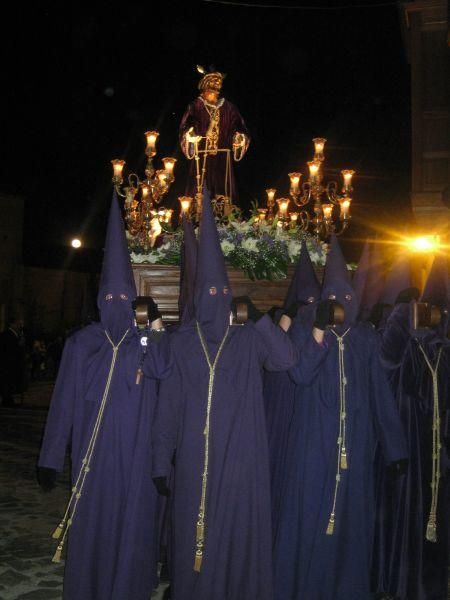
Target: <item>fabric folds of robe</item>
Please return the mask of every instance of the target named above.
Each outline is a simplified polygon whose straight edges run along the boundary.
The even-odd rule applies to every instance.
[[[373,539],[374,517],[374,457],[377,445],[381,446],[387,464],[406,457],[406,447],[402,428],[388,383],[379,362],[376,335],[370,326],[363,324],[352,327],[345,337],[344,363],[347,382],[346,419],[346,445],[348,469],[341,470],[336,505],[333,535],[326,534],[333,503],[337,470],[339,420],[340,416],[338,354],[337,340],[331,331],[326,332],[323,345],[317,344],[311,334],[301,324],[291,327],[292,341],[301,348],[299,363],[289,372],[296,385],[295,409],[289,436],[285,480],[279,526],[274,548],[275,600],[345,600],[351,599],[365,600],[370,598],[370,567]]]
[[[242,327],[231,327],[216,370],[212,401],[209,440],[209,463],[206,498],[206,527],[204,555],[200,573],[194,571],[196,526],[201,494],[205,446],[205,426],[209,376],[209,371],[194,322],[178,329],[171,338],[175,372],[161,386],[154,428],[153,476],[169,476],[174,453],[175,461],[172,496],[172,525],[171,590],[173,600],[240,600],[244,598],[266,600],[273,599],[272,576],[270,489],[268,452],[262,388],[262,369],[284,370],[296,363],[296,354],[288,336],[265,315],[257,324],[249,323]]]
[[[158,344],[149,343],[140,384],[136,385],[136,375],[142,353],[139,337],[135,330],[130,330],[119,348],[107,402],[91,465],[68,536],[64,586],[64,600],[125,600],[147,600],[156,582],[157,538],[157,495],[151,477],[151,426],[156,403],[157,380],[167,377],[171,368],[170,350],[167,337]],[[76,480],[85,454],[106,385],[112,358],[112,348],[100,324],[93,324],[76,333],[67,340],[49,412],[38,465],[62,471],[67,447],[71,447],[72,481]]]
[[[405,476],[393,481],[386,477],[383,483],[375,558],[378,566],[376,573],[378,591],[390,593],[404,600],[424,600],[446,598],[447,593],[449,545],[448,533],[450,509],[448,504],[450,481],[449,461],[450,415],[450,344],[431,331],[418,338],[413,337],[410,327],[410,304],[401,304],[395,307],[388,320],[383,334],[381,347],[383,364],[386,368],[406,433],[409,453],[409,462]],[[441,472],[437,509],[437,543],[430,542],[425,537],[431,502],[433,400],[432,377],[419,346],[424,349],[431,364],[435,365],[440,347],[442,352],[438,370],[438,382],[441,448],[440,453]]]

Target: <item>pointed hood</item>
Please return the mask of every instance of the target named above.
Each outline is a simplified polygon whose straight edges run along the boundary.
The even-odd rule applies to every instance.
[[[124,225],[118,202],[117,195],[114,190],[109,216],[101,275],[97,302],[100,313],[100,319],[102,324],[109,333],[114,342],[118,342],[127,329],[133,325],[133,317],[132,302],[136,297],[136,290],[126,238]]]
[[[195,289],[194,297],[195,315],[208,342],[214,345],[220,342],[229,323],[229,318],[231,303],[231,293],[224,259],[221,248],[217,229],[210,200],[209,194],[206,190],[203,195],[202,208],[202,214],[200,227],[197,266]]]
[[[312,303],[320,300],[321,287],[319,282],[308,252],[305,240],[302,240],[300,256],[287,293],[284,303],[284,308],[287,309],[296,302]]]
[[[410,265],[410,260],[407,252],[403,249],[399,254],[395,260],[389,273],[387,276],[384,288],[380,298],[380,302],[386,304],[393,306],[399,293],[404,290],[412,286],[411,270]]]
[[[194,296],[197,262],[198,246],[192,222],[183,215],[182,219],[183,235],[182,258],[180,273],[180,284],[179,307],[180,322],[183,324],[194,318]]]
[[[352,286],[356,294],[360,306],[364,295],[364,291],[367,284],[367,281],[370,268],[370,246],[368,241],[366,239],[363,249],[357,268],[353,276],[352,281]]]
[[[339,244],[337,237],[333,234],[331,238],[330,248],[327,258],[323,283],[322,288],[322,299],[330,299],[335,300],[341,304],[344,308],[345,314],[344,327],[348,327],[356,322],[359,306],[355,291],[350,281],[350,274],[347,268],[347,264]]]

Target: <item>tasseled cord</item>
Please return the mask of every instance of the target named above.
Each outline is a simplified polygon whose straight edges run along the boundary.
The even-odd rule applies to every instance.
[[[426,363],[432,375],[433,397],[432,450],[432,474],[431,487],[432,493],[430,509],[425,536],[428,541],[433,543],[437,543],[437,510],[439,489],[440,471],[440,453],[441,449],[440,432],[439,398],[438,379],[438,371],[442,350],[442,346],[439,350],[435,366],[434,368],[420,343],[419,347],[424,357]]]
[[[51,562],[58,563],[61,561],[61,557],[67,535],[76,513],[78,502],[81,497],[86,477],[90,470],[90,466],[94,453],[96,443],[103,417],[119,348],[129,331],[127,330],[117,345],[115,346],[107,332],[105,333],[113,349],[113,354],[110,368],[100,407],[97,416],[85,456],[82,460],[82,466],[80,470],[76,481],[72,489],[72,493],[70,498],[63,518],[52,534],[52,538],[60,540]]]
[[[347,470],[348,466],[346,444],[346,391],[347,381],[345,373],[344,351],[345,347],[342,341],[351,328],[348,328],[341,337],[333,330],[330,331],[336,336],[338,343],[339,377],[339,391],[340,395],[339,418],[339,432],[337,442],[338,447],[337,460],[337,467],[335,479],[335,487],[332,508],[326,530],[326,535],[332,536],[334,531],[336,512],[336,506],[339,486],[341,479],[341,471]]]
[[[208,477],[209,457],[209,446],[210,418],[216,366],[221,354],[229,333],[229,327],[226,331],[220,345],[213,363],[211,361],[206,344],[199,324],[197,321],[197,330],[209,370],[209,378],[207,407],[205,427],[203,433],[205,437],[205,444],[204,465],[202,477],[202,490],[196,529],[196,546],[193,570],[200,573],[202,564],[205,541],[206,503],[206,497]]]

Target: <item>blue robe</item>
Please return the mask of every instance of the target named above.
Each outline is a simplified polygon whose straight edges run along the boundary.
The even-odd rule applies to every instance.
[[[154,428],[153,476],[169,476],[173,454],[175,458],[172,498],[171,588],[173,600],[237,600],[248,599],[269,600],[273,599],[272,576],[270,490],[267,440],[262,387],[263,368],[285,370],[296,363],[296,353],[287,335],[272,323],[267,315],[254,324],[250,322],[243,326],[231,327],[216,369],[212,400],[209,440],[209,464],[206,497],[206,527],[204,554],[200,573],[194,570],[196,526],[200,503],[205,452],[205,423],[208,393],[209,371],[194,321],[181,327],[171,338],[175,372],[161,386]]]
[[[157,545],[157,494],[151,478],[151,428],[157,393],[157,381],[170,373],[170,350],[167,339],[162,339],[158,345],[150,342],[143,366],[144,375],[136,385],[136,373],[142,359],[142,351],[138,334],[134,328],[129,331],[119,349],[112,377],[110,390],[93,458],[69,533],[64,584],[64,600],[148,600],[156,581]],[[72,482],[77,478],[104,392],[112,358],[112,347],[101,324],[93,324],[79,331],[67,340],[48,416],[39,462],[40,466],[62,471],[67,447],[71,447]]]
[[[393,482],[386,478],[381,482],[382,497],[380,504],[381,516],[377,538],[378,590],[390,593],[404,600],[432,600],[445,599],[447,595],[449,548],[448,530],[450,519],[449,491],[450,405],[450,344],[431,331],[417,339],[413,336],[409,324],[410,305],[400,303],[394,310],[389,318],[383,333],[381,348],[383,363],[386,367],[406,433],[409,453],[409,463],[405,477]],[[438,352],[442,348],[438,371],[438,389],[439,395],[441,448],[440,452],[441,474],[439,485],[437,511],[437,542],[429,542],[425,536],[431,503],[433,399],[432,376],[420,349],[419,343],[425,351],[432,365],[436,363]]]
[[[337,467],[340,402],[337,340],[331,331],[327,331],[322,346],[315,342],[310,328],[295,322],[290,331],[293,342],[301,351],[298,364],[289,372],[296,385],[294,412],[289,437],[279,526],[274,548],[275,600],[362,600],[370,598],[370,571],[374,518],[374,457],[378,443],[382,449],[387,464],[406,457],[405,438],[390,389],[379,362],[376,337],[371,327],[364,324],[352,326],[344,339],[344,362],[347,381],[346,440],[348,469],[342,470],[337,496],[333,535],[326,535],[334,497]]]

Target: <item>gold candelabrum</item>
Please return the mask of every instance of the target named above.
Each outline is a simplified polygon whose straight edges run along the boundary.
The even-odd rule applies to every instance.
[[[351,170],[342,170],[343,185],[340,192],[338,192],[338,184],[334,181],[323,184],[323,170],[325,138],[313,138],[315,151],[313,160],[308,162],[309,172],[308,180],[300,184],[302,174],[298,172],[289,173],[290,185],[290,198],[280,198],[275,200],[276,189],[267,189],[267,209],[259,209],[257,220],[272,222],[275,216],[275,201],[278,205],[278,226],[283,227],[297,228],[305,232],[310,231],[318,238],[327,238],[332,232],[339,236],[348,228],[351,217],[350,210],[352,199],[352,178],[356,171]],[[291,201],[301,210],[289,212],[289,205]],[[312,205],[312,215],[307,209],[307,205]]]
[[[125,211],[125,219],[130,235],[136,238],[146,252],[152,247],[165,225],[170,225],[173,211],[172,209],[165,209],[161,204],[162,199],[167,193],[174,179],[175,158],[162,158],[163,169],[154,170],[153,160],[156,155],[156,142],[160,133],[156,131],[147,131],[145,135],[147,144],[145,151],[147,158],[145,170],[145,178],[141,180],[136,173],[130,173],[127,178],[127,185],[123,186],[124,181],[123,172],[125,161],[118,159],[111,160],[113,168],[113,176],[112,181],[118,194],[125,199],[124,205]]]

